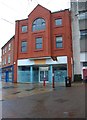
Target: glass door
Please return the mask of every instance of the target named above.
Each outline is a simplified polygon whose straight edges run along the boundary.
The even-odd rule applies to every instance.
[[[46,68],[45,67],[42,68],[42,66],[39,71],[39,82],[41,82],[42,83],[44,81],[45,78],[46,82],[48,82],[48,70],[47,67]],[[44,69],[43,68],[44,68]]]

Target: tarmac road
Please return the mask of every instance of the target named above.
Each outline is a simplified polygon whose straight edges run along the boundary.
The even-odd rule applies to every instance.
[[[34,92],[37,91],[46,91],[44,92],[37,92],[34,94],[29,95],[27,96],[23,94],[23,96],[19,97],[18,96],[11,98],[13,97],[9,97],[7,100],[6,98],[2,100],[2,117],[5,118],[85,118],[86,113],[85,104],[85,84],[79,83],[80,84],[75,83],[77,84],[73,84],[72,87],[59,87],[59,86],[54,89],[41,88],[34,90]],[[33,90],[29,91],[26,92],[29,92],[33,91]],[[19,94],[21,93],[16,93]],[[45,90],[47,89],[47,91]]]

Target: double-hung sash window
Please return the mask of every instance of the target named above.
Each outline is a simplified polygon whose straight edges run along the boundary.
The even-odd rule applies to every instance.
[[[8,62],[10,65],[11,60],[10,53],[8,56]]]
[[[11,50],[11,43],[9,43],[8,47],[8,51]]]
[[[63,43],[62,36],[56,36],[56,48],[62,48],[63,47]]]
[[[42,45],[43,41],[42,37],[38,37],[37,39],[36,37],[36,49],[42,49]]]
[[[22,32],[27,32],[27,26],[22,26]]]
[[[26,41],[22,41],[21,44],[21,52],[26,52],[27,50],[27,42]]]
[[[62,19],[60,17],[59,19],[55,19],[55,25],[57,26],[61,26],[62,24]]]

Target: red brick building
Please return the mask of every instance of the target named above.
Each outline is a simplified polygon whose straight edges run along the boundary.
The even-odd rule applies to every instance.
[[[13,80],[13,73],[14,75],[13,70],[13,60],[14,46],[14,41],[15,37],[13,36],[2,48],[2,80],[6,81],[7,82],[12,82]]]
[[[21,20],[17,20],[16,23],[15,33],[14,48],[14,56],[13,60],[14,66],[14,82],[31,82],[29,83],[38,82],[43,82],[44,78],[46,81],[47,82],[52,82],[54,76],[55,83],[56,82],[57,82],[61,84],[64,83],[65,79],[66,76],[70,76],[72,79],[72,47],[71,28],[71,21],[70,16],[71,14],[69,10],[68,9],[60,11],[54,12],[53,13],[47,9],[40,5],[37,5],[35,9],[29,14],[27,19]]]

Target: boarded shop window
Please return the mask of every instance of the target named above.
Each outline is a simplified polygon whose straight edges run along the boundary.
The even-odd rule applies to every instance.
[[[26,52],[27,50],[27,42],[26,41],[22,41],[21,44],[21,52]]]

